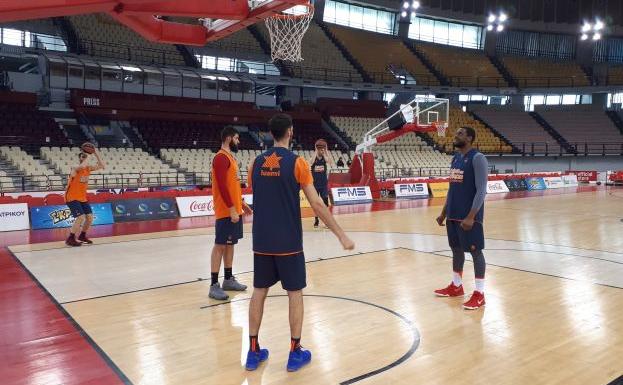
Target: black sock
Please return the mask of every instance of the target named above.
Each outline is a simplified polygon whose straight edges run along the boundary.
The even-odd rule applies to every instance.
[[[80,238],[86,237],[86,234],[83,230],[80,234]]]
[[[249,336],[249,351],[259,352],[260,348],[258,340],[258,336]]]
[[[211,285],[218,284],[218,272],[212,272],[211,275]]]
[[[319,218],[317,217],[315,217],[314,226],[318,226],[319,224]]]
[[[225,275],[225,279],[227,280],[232,278],[232,268],[224,268]]]
[[[290,350],[291,352],[295,351],[295,350],[300,348],[300,339],[302,338],[291,338],[291,345]]]
[[[70,233],[69,236],[70,240],[72,238],[75,238],[75,234],[74,233]]]

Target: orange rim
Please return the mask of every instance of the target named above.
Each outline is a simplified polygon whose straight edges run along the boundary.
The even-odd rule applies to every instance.
[[[307,9],[307,13],[298,15],[291,14],[277,13],[273,14],[270,18],[283,19],[299,19],[304,18],[308,16],[313,13],[314,9],[313,5],[309,3],[305,4],[300,4],[301,6],[305,6]]]

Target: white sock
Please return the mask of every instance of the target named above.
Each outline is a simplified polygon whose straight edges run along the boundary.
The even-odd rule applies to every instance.
[[[484,294],[485,281],[484,277],[483,279],[475,279],[476,288],[476,292],[477,291],[481,293]]]
[[[456,285],[457,287],[462,285],[462,277],[460,273],[454,272],[453,271],[453,276],[452,281],[455,287]]]

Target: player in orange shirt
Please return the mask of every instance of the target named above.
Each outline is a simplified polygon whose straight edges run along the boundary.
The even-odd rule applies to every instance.
[[[212,170],[212,188],[216,221],[216,237],[211,256],[211,285],[208,297],[219,300],[226,300],[230,297],[224,291],[245,291],[247,286],[237,282],[232,273],[234,246],[243,235],[243,222],[240,217],[243,214],[252,214],[251,208],[243,202],[237,162],[232,153],[238,152],[239,138],[239,132],[232,126],[225,126],[221,133],[221,148],[213,159]],[[225,276],[222,287],[219,284],[218,277],[222,259],[224,263],[224,270]]]
[[[93,216],[91,207],[88,202],[87,195],[89,176],[93,171],[104,169],[105,166],[96,150],[93,154],[97,160],[97,166],[89,166],[89,154],[82,152],[79,155],[79,165],[73,168],[70,175],[65,195],[65,201],[70,210],[74,220],[69,236],[65,242],[69,246],[81,246],[83,243],[90,244],[94,243],[85,235],[93,221]],[[81,229],[82,230],[77,240],[76,233]]]

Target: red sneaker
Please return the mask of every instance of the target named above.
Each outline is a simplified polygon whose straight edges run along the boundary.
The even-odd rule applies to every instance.
[[[463,308],[470,310],[474,310],[479,308],[485,305],[485,299],[484,294],[478,291],[474,291],[472,295],[468,301],[463,304]]]
[[[455,286],[452,281],[446,288],[440,289],[434,291],[437,296],[442,297],[452,297],[463,296],[464,294],[463,286],[462,285],[458,286]]]
[[[83,245],[79,242],[73,237],[69,237],[65,242],[66,245],[74,247],[80,246]]]
[[[83,243],[89,244],[93,244],[93,241],[86,237],[86,235],[82,236],[83,235],[79,236],[78,240]]]

